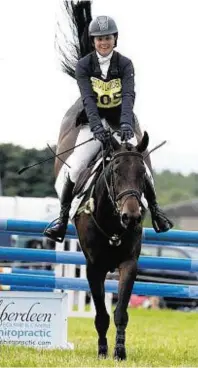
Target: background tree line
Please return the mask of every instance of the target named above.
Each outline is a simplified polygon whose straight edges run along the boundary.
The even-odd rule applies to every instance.
[[[56,193],[54,189],[54,171],[53,167],[54,163],[54,159],[52,159],[43,164],[37,166],[28,170],[19,176],[18,170],[23,167],[45,159],[53,154],[46,148],[41,150],[33,149],[26,149],[22,147],[11,144],[0,144],[0,172],[2,191],[5,196],[16,196],[42,197],[49,196],[56,197]],[[155,180],[157,195],[159,202],[162,206],[168,204],[174,203],[192,198],[193,197],[198,197],[198,173],[192,173],[186,177],[180,173],[174,173],[166,170],[160,173],[155,173]],[[56,148],[52,147],[55,152]]]

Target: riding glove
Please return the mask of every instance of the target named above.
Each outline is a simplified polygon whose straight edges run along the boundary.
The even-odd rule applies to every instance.
[[[121,126],[121,141],[127,141],[131,139],[134,135],[134,133],[131,125],[127,123],[122,123]]]
[[[94,138],[98,140],[104,144],[105,144],[106,140],[106,132],[102,124],[100,124],[96,125],[96,126],[92,128],[92,133],[93,131]]]

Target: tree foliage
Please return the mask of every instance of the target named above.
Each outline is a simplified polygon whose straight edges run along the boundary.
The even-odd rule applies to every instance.
[[[20,146],[16,146],[12,144],[0,144],[0,173],[2,184],[3,195],[10,196],[42,197],[47,196],[51,196],[55,197],[56,193],[54,187],[54,160],[52,159],[42,164],[29,169],[20,175],[18,173],[19,169],[45,159],[52,155],[47,147],[41,150],[33,149],[26,149]],[[55,151],[55,147],[51,148]]]
[[[3,195],[10,196],[19,196],[40,197],[49,196],[56,197],[56,193],[54,187],[55,178],[54,175],[54,158],[42,164],[30,169],[19,175],[18,170],[23,167],[45,159],[53,154],[46,148],[41,150],[33,149],[26,149],[22,147],[11,144],[0,144],[0,174],[2,182]],[[155,173],[154,177],[155,181],[156,189],[158,200],[161,206],[174,203],[192,198],[198,196],[198,173],[191,173],[190,175],[186,176],[179,173],[175,173],[165,170],[160,173]],[[55,147],[52,148],[55,152]]]

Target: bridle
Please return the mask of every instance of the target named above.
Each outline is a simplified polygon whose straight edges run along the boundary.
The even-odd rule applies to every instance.
[[[110,176],[110,185],[108,182],[106,174],[105,159],[105,155],[102,149],[102,157],[103,169],[101,175],[103,175],[105,183],[109,198],[113,207],[114,213],[115,215],[119,216],[126,201],[130,197],[135,197],[141,206],[141,198],[142,192],[132,189],[127,189],[116,195],[116,189],[114,173],[113,166],[115,160],[120,157],[127,156],[133,156],[139,157],[143,162],[143,156],[141,153],[133,151],[128,151],[120,152],[116,153],[111,156],[109,164]],[[93,221],[98,229],[103,235],[109,239],[109,245],[119,246],[121,243],[121,238],[127,230],[126,228],[120,235],[116,234],[110,235],[105,232],[98,223],[95,217],[91,211],[90,214]],[[124,203],[120,206],[119,202],[125,195],[126,197]]]
[[[135,197],[138,201],[140,205],[141,203],[141,193],[138,191],[134,189],[127,189],[116,195],[116,188],[113,167],[114,160],[115,160],[120,157],[127,156],[133,156],[139,157],[143,162],[143,157],[141,153],[132,151],[125,151],[123,152],[115,153],[112,157],[110,161],[110,187],[105,177],[105,180],[106,185],[109,196],[115,211],[119,214],[120,213],[120,209],[119,202],[124,196],[127,196],[125,200],[125,201],[131,196]],[[104,176],[105,176],[105,171],[103,166],[103,170]],[[111,194],[112,191],[112,196]]]

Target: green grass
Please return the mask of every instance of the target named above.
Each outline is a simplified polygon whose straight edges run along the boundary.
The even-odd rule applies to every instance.
[[[69,342],[73,342],[75,346],[74,351],[53,350],[49,351],[43,350],[39,351],[31,348],[2,346],[0,349],[0,367],[99,367],[138,367],[142,366],[147,367],[198,367],[198,314],[160,310],[133,310],[129,309],[129,322],[126,337],[126,345],[128,358],[126,362],[115,362],[112,358],[115,336],[115,328],[112,320],[108,334],[109,348],[109,358],[105,360],[97,360],[97,336],[95,331],[93,319],[73,318],[69,318]]]

